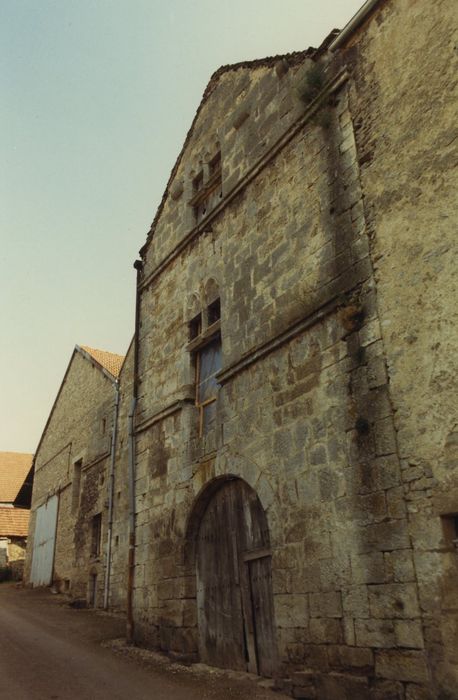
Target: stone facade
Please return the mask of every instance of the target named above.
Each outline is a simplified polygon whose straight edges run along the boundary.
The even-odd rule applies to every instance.
[[[319,49],[222,68],[211,79],[172,174],[139,262],[136,337],[121,371],[113,493],[113,513],[108,604],[133,611],[133,638],[182,658],[197,659],[271,675],[295,697],[307,699],[450,700],[458,699],[458,605],[457,594],[458,486],[455,333],[454,235],[452,165],[456,163],[456,84],[452,37],[457,12],[452,0],[380,0],[343,34],[333,33]],[[71,581],[73,595],[85,596],[90,575],[106,572],[106,561],[92,562],[88,546],[91,518],[102,512],[102,531],[110,526],[105,506],[110,447],[94,427],[114,409],[113,386],[83,358],[76,355],[36,457],[34,509],[53,493],[60,493],[55,577]],[[72,467],[82,457],[81,511],[72,508]],[[135,504],[135,528],[131,535],[130,578],[127,574],[130,496]],[[134,491],[130,493],[129,460],[134,474]]]
[[[453,2],[382,2],[338,47],[221,69],[210,81],[144,248],[139,307],[138,360],[139,387],[136,420],[136,555],[134,601],[136,637],[168,651],[196,658],[203,652],[193,547],[199,518],[212,502],[216,484],[238,477],[256,492],[268,521],[278,672],[297,697],[458,698],[456,592],[457,559],[452,540],[458,508],[455,451],[457,413],[453,354],[454,282],[451,172],[456,98],[452,56]],[[201,346],[190,341],[190,327],[200,310],[205,339],[205,313],[217,287],[221,305],[220,333],[222,358],[214,424],[205,434],[199,436],[199,412],[194,404],[195,364]],[[221,185],[216,183],[212,167],[220,151]]]
[[[103,606],[105,570],[105,544],[107,536],[107,494],[117,379],[85,350],[77,346],[72,357],[34,458],[34,480],[29,543],[25,574],[26,581],[33,581],[32,572],[37,511],[54,496],[58,497],[57,520],[55,526],[54,560],[52,566],[52,582],[57,588],[98,607]]]

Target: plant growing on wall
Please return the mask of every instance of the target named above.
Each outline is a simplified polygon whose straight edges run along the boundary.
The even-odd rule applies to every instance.
[[[313,101],[322,89],[326,81],[324,69],[320,64],[312,63],[312,64],[301,77],[298,82],[297,89],[297,93],[300,100],[306,104],[306,105]]]
[[[300,101],[307,107],[319,94],[328,80],[323,65],[316,63],[312,63],[302,74],[299,79],[296,86],[296,93]],[[331,124],[331,119],[330,104],[327,102],[322,105],[313,118],[313,123],[325,129],[329,128]]]

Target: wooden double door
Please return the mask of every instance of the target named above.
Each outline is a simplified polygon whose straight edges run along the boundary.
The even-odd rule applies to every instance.
[[[276,666],[276,648],[272,588],[270,543],[266,515],[256,494],[244,481],[235,478],[225,482],[211,499],[203,515],[198,532],[196,558],[197,580],[197,598],[200,656],[202,661],[211,665],[239,670],[245,670],[269,677],[274,674]]]

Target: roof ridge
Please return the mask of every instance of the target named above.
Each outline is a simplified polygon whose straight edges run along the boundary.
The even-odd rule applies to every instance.
[[[111,351],[99,348],[95,348],[91,346],[83,345],[79,345],[79,347],[87,351],[91,350],[93,351],[106,353],[112,355],[114,355],[118,357],[125,357],[125,355],[119,353],[115,353]]]
[[[107,373],[116,379],[118,378],[123,364],[127,356],[105,350],[89,347],[91,346],[76,345],[76,349],[81,352],[86,359],[90,359],[97,363],[103,371]]]

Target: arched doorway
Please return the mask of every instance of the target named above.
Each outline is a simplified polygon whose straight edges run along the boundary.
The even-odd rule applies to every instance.
[[[272,590],[270,541],[266,515],[257,495],[245,482],[237,478],[224,479],[210,488],[207,502],[199,508],[202,514],[197,528],[195,555],[197,583],[197,607],[200,657],[203,662],[216,666],[248,671],[265,676],[273,676],[276,666],[276,653],[274,616]]]

